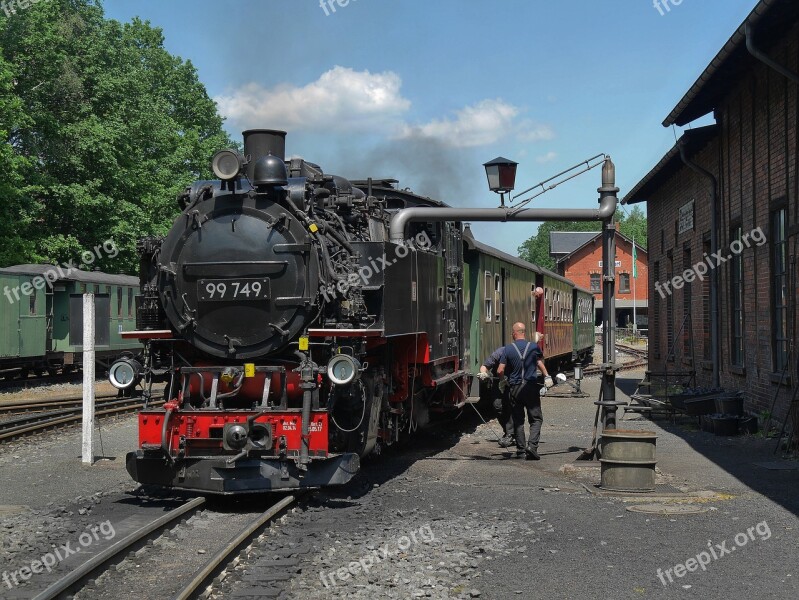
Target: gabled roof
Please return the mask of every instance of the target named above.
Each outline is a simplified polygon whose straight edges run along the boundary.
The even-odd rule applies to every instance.
[[[721,99],[737,82],[741,74],[758,61],[747,51],[745,29],[747,22],[753,29],[756,43],[766,45],[767,41],[778,38],[793,26],[799,18],[799,3],[795,0],[760,0],[741,26],[736,31],[677,105],[663,122],[664,127],[674,125],[683,126],[713,111]]]
[[[556,231],[550,231],[550,256],[569,254],[589,241],[593,240],[597,236],[597,231],[570,232]]]
[[[601,239],[602,231],[597,232],[593,232],[592,237],[583,244],[562,257],[557,259],[558,264],[565,261],[578,252],[599,238]],[[621,238],[631,245],[634,241],[619,231],[617,231],[616,234],[617,238]],[[638,250],[638,254],[647,254],[647,250],[636,241],[635,245]]]
[[[652,194],[660,187],[675,173],[684,166],[680,154],[680,144],[685,144],[686,152],[689,158],[705,148],[718,134],[718,126],[712,125],[687,131],[683,135],[674,146],[658,163],[622,200],[621,204],[632,204],[649,200]]]

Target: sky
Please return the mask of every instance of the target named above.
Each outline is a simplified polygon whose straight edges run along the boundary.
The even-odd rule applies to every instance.
[[[138,16],[163,30],[167,50],[193,63],[211,97],[217,101],[227,129],[236,140],[247,127],[287,130],[287,153],[319,164],[325,172],[355,179],[398,178],[401,186],[457,207],[496,207],[499,198],[488,190],[483,164],[500,155],[518,162],[517,191],[530,187],[599,153],[609,154],[615,160],[620,198],[636,184],[674,144],[681,131],[663,128],[661,123],[756,4],[756,0],[656,0],[596,0],[320,0],[104,0],[106,15],[124,22]],[[534,200],[529,206],[539,208],[591,208],[597,205],[601,173],[596,169]],[[536,223],[475,224],[471,228],[480,240],[512,254],[536,229]],[[710,115],[690,126],[713,122]]]

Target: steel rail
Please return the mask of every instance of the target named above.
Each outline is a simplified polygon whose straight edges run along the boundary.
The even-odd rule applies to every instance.
[[[139,529],[95,556],[36,596],[33,600],[53,600],[61,595],[77,586],[95,572],[115,559],[124,555],[136,544],[157,531],[161,530],[181,518],[186,514],[199,508],[205,503],[205,498],[196,498]]]
[[[0,415],[6,415],[15,416],[19,415],[18,420],[27,418],[34,421],[38,416],[49,414],[66,414],[75,410],[82,410],[82,399],[77,398],[70,400],[61,400],[50,402],[45,402],[29,403],[13,405],[0,405]],[[95,397],[98,402],[95,406],[108,406],[117,403],[143,403],[142,397],[133,397],[121,398],[115,393],[113,394],[102,394]]]
[[[248,541],[268,522],[288,507],[297,501],[299,497],[291,495],[286,497],[271,507],[232,539],[199,571],[195,575],[191,582],[175,596],[173,600],[187,600],[199,592],[201,587],[209,581],[214,574],[244,543]]]
[[[16,438],[29,433],[33,433],[46,430],[52,427],[82,422],[82,413],[78,412],[74,414],[40,421],[30,425],[25,425],[13,426],[9,428],[3,428],[3,424],[0,422],[0,442]],[[126,406],[99,410],[95,413],[96,417],[116,415],[131,412],[139,409],[141,406],[137,404],[132,406]],[[163,404],[163,400],[152,401],[149,406],[157,406]]]

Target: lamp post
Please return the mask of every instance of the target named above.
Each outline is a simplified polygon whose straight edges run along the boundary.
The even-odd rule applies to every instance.
[[[484,164],[488,181],[489,190],[500,194],[501,198],[501,207],[504,208],[504,194],[514,190],[516,173],[518,163],[502,157],[499,157]]]

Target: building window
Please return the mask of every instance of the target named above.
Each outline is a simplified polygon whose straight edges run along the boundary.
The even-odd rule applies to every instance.
[[[684,357],[693,359],[693,323],[691,320],[691,326],[689,326],[689,319],[691,319],[692,301],[692,290],[693,284],[685,280],[683,291],[683,320],[682,324],[683,332],[683,353]],[[690,248],[684,248],[683,255],[683,269],[686,271],[691,269],[691,252]]]
[[[592,273],[590,276],[590,291],[595,292],[601,292],[600,279],[600,274],[596,273]]]
[[[668,293],[666,297],[666,325],[667,351],[666,360],[674,360],[674,293]],[[673,277],[673,259],[670,254],[667,267],[666,281],[672,281]]]
[[[626,294],[630,293],[630,273],[621,273],[619,276],[619,293]]]
[[[661,297],[659,292],[653,296],[654,300],[653,304],[652,325],[650,332],[652,342],[651,347],[654,353],[654,358],[659,359],[661,355],[660,350],[660,315]],[[654,262],[653,281],[658,283],[660,273],[659,262]]]
[[[703,341],[703,359],[707,360],[711,360],[711,328],[710,321],[711,317],[710,304],[710,276],[707,276],[702,283],[702,297],[703,305],[702,309],[703,315],[703,327],[702,331]],[[710,233],[706,232],[703,236],[703,241],[702,246],[703,252],[703,256],[710,256],[711,252],[710,237]]]
[[[732,258],[730,266],[730,293],[731,343],[731,350],[730,359],[732,365],[743,366],[744,354],[744,340],[743,333],[744,329],[743,288],[744,284],[743,271],[743,261],[740,253],[732,253]],[[742,236],[742,229],[739,225],[731,232],[731,241],[740,241]]]
[[[775,372],[782,372],[787,365],[788,355],[788,310],[787,287],[787,253],[786,208],[775,211],[772,215],[772,283],[773,347],[773,366]]]

